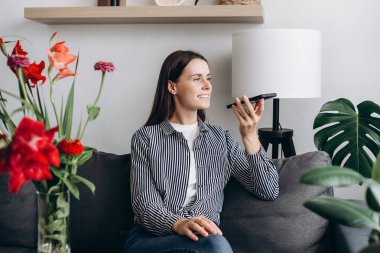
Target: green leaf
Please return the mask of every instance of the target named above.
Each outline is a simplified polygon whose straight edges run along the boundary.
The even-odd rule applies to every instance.
[[[82,120],[81,118],[79,125],[76,136],[76,139],[79,139],[80,137],[81,130],[82,124]]]
[[[22,103],[22,106],[26,106],[38,117],[43,118],[43,115],[41,114],[36,106],[36,105],[30,103],[24,99],[18,96],[4,90],[0,89],[0,91],[18,100]]]
[[[67,240],[67,235],[66,235],[63,233],[60,234],[46,235],[45,238],[48,238],[59,241],[63,243]]]
[[[325,218],[333,221],[337,223],[351,227],[367,227],[375,229],[379,231],[380,230],[379,223],[379,218],[377,214],[368,208],[351,202],[347,200],[344,200],[331,197],[325,197],[319,198],[312,199],[304,203],[304,206],[310,210]]]
[[[7,112],[5,107],[1,102],[0,104],[0,109],[1,109],[0,113],[0,117],[5,127],[10,133],[12,135],[13,135],[15,130],[16,126]]]
[[[372,178],[378,183],[380,183],[380,153],[379,153],[375,162],[373,166],[372,173]]]
[[[50,187],[48,191],[48,194],[53,194],[60,191],[61,189],[61,187],[57,185]]]
[[[370,245],[361,250],[360,253],[379,253],[380,251],[380,244],[373,244],[375,245]]]
[[[72,175],[71,177],[72,179],[82,183],[88,187],[93,194],[95,193],[95,185],[90,181],[80,176],[76,175]]]
[[[358,184],[363,182],[366,179],[358,173],[352,170],[335,166],[330,166],[332,167],[315,168],[306,172],[306,173],[302,175],[300,180],[302,183],[314,185],[335,186],[346,186]]]
[[[380,185],[376,184],[371,184],[373,185],[369,185],[366,191],[366,200],[368,205],[371,209],[375,211],[380,212]]]
[[[63,230],[64,228],[63,220],[61,219],[57,219],[53,220],[54,221],[48,223],[45,227],[45,229],[50,233],[48,234],[52,234],[57,231],[59,232]]]
[[[60,215],[58,215],[58,218],[63,218],[68,217],[69,213],[69,204],[67,200],[65,198],[65,194],[63,193],[59,195],[57,199],[57,206],[60,211]]]
[[[80,167],[82,165],[91,158],[93,153],[93,149],[85,147],[84,151],[83,152],[79,157],[77,161],[77,166]]]
[[[45,127],[46,129],[50,129],[50,122],[46,106],[46,103],[44,106],[45,123]]]
[[[371,101],[365,101],[359,104],[356,111],[354,105],[347,99],[341,98],[334,101],[330,101],[323,105],[319,113],[314,120],[313,129],[319,129],[314,136],[314,142],[318,150],[326,151],[332,158],[333,165],[344,166],[354,170],[366,177],[370,177],[373,162],[371,157],[364,148],[366,146],[375,157],[380,151],[380,120],[372,115],[375,114],[380,114],[380,106]],[[344,163],[344,160],[347,156],[348,158]]]
[[[63,183],[66,185],[69,190],[73,195],[75,198],[79,200],[79,190],[77,186],[72,182],[68,179],[63,179]]]
[[[54,167],[51,166],[50,168],[54,175],[61,179],[63,179],[65,176],[64,170],[61,168],[60,170],[58,167],[58,169]]]
[[[73,81],[66,103],[66,105],[63,122],[62,126],[63,130],[63,134],[68,138],[71,138],[71,134],[73,118],[74,98],[74,87],[75,81]]]
[[[87,112],[89,117],[89,121],[95,120],[98,116],[100,112],[100,107],[91,105],[88,105],[87,108]]]

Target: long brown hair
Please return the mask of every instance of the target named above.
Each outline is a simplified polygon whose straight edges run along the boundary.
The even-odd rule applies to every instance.
[[[177,82],[183,71],[190,61],[197,58],[205,61],[208,63],[204,57],[198,53],[191,51],[183,51],[179,50],[170,54],[164,61],[161,68],[157,85],[156,91],[152,108],[150,115],[144,126],[148,126],[160,123],[170,116],[174,111],[175,105],[174,100],[172,94],[168,92],[168,81]],[[197,112],[199,118],[204,121],[206,116],[204,109],[199,109]]]

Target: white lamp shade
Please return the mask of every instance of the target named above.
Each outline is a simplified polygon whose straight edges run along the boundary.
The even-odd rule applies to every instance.
[[[243,95],[252,96],[267,93],[277,93],[277,98],[312,98],[321,96],[321,35],[320,31],[300,29],[264,29],[260,30],[252,30],[233,33],[232,38],[232,97],[240,97]]]

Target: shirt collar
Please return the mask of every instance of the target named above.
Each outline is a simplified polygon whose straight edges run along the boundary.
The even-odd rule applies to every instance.
[[[170,123],[168,119],[165,119],[164,121],[160,123],[160,126],[164,133],[168,135],[173,134],[173,132],[177,132],[176,131]],[[198,116],[198,124],[200,132],[208,131],[208,127]]]

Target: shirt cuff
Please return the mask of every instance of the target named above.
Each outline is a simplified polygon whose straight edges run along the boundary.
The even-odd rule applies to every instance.
[[[248,154],[245,150],[245,154],[249,162],[255,164],[263,162],[266,162],[271,160],[267,153],[263,147],[264,146],[260,146],[260,148],[258,152],[254,154]]]

